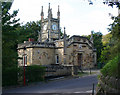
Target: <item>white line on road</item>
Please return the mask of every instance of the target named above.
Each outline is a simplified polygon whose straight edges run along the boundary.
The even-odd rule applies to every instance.
[[[87,90],[89,91],[79,91],[73,93],[92,93],[92,90]],[[95,89],[94,92],[95,93],[96,93]]]
[[[73,92],[76,93],[86,93],[83,91],[79,91],[81,92]]]

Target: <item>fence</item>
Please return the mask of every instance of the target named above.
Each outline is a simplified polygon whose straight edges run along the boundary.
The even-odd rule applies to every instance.
[[[41,81],[42,80],[47,78],[56,77],[63,76],[67,76],[73,74],[71,73],[72,71],[72,67],[70,66],[54,65],[47,65],[45,66],[37,66],[39,67],[35,66],[27,66],[25,67],[25,71],[26,83],[33,82]],[[23,84],[24,71],[22,66],[21,68],[20,66],[18,74],[18,82],[19,84]]]

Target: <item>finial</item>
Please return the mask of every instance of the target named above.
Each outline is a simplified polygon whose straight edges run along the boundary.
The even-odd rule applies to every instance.
[[[51,9],[50,8],[50,4],[49,2],[48,13],[49,13]]]
[[[66,34],[65,31],[65,26],[64,29],[64,36]]]
[[[57,15],[58,19],[60,19],[60,15],[59,6],[58,4],[58,10]]]
[[[59,4],[58,6],[58,13],[59,11]]]
[[[44,14],[43,10],[43,6],[42,5],[41,14],[41,19],[43,19]]]
[[[49,10],[50,8],[50,2],[49,4]]]
[[[65,32],[65,28],[64,26],[64,30]]]
[[[41,12],[43,12],[43,5],[42,8]]]
[[[43,19],[44,15],[43,11],[43,7],[42,5],[41,14],[41,21]]]

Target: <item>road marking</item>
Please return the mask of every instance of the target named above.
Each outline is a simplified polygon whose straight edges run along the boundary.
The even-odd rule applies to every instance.
[[[86,93],[83,91],[79,91],[81,92],[73,92],[76,93]]]
[[[88,91],[85,92],[87,93],[91,93],[92,95],[92,90],[88,90]],[[96,95],[96,91],[94,89],[94,95]]]
[[[57,77],[59,78],[54,78],[48,80],[54,80],[63,79],[65,77]]]
[[[92,90],[89,90],[85,92],[92,93]]]

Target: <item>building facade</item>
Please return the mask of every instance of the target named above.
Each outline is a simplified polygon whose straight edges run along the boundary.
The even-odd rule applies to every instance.
[[[38,37],[38,41],[24,41],[24,43],[18,44],[18,55],[21,59],[18,60],[19,66],[23,66],[23,57],[26,58],[26,65],[46,65],[57,64],[65,66],[79,66],[79,67],[87,69],[88,68],[93,68],[96,63],[96,50],[94,47],[93,40],[93,36],[91,32],[91,38],[89,39],[86,37],[81,36],[77,35],[73,35],[72,37],[68,38],[66,34],[65,27],[64,29],[64,33],[62,38],[61,39],[60,32],[60,14],[59,5],[58,7],[57,18],[53,18],[52,14],[52,10],[50,7],[50,3],[49,5],[48,12],[48,16],[45,20],[44,17],[43,7],[42,5],[41,16],[41,30],[39,33]]]

